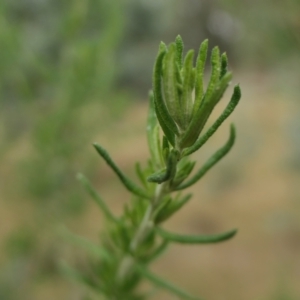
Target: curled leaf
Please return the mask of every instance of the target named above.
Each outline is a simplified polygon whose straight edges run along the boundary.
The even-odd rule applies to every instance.
[[[201,244],[216,243],[220,242],[225,241],[231,238],[237,233],[237,229],[232,230],[224,233],[212,235],[192,235],[194,236],[186,235],[182,235],[169,232],[164,230],[160,228],[156,228],[158,229],[156,230],[161,237],[168,240],[168,241],[173,242],[185,244]]]
[[[177,151],[174,149],[172,149],[169,155],[166,169],[159,172],[155,173],[151,175],[147,178],[148,182],[153,182],[160,183],[173,179],[174,176],[176,172],[176,168],[178,156],[178,151]]]

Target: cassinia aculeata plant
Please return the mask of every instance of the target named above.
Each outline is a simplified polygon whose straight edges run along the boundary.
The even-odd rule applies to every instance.
[[[235,127],[231,124],[229,137],[225,145],[215,152],[201,168],[193,172],[196,162],[191,159],[190,155],[201,148],[233,111],[241,98],[241,92],[238,85],[234,87],[233,94],[229,103],[217,120],[203,133],[203,129],[214,108],[222,97],[232,78],[232,74],[227,69],[227,57],[225,53],[221,55],[218,47],[213,48],[211,55],[211,75],[205,91],[204,88],[204,72],[208,48],[207,39],[201,44],[195,66],[193,66],[194,50],[189,50],[183,60],[183,43],[180,36],[167,47],[163,42],[160,45],[153,72],[153,88],[149,96],[150,107],[147,125],[147,135],[151,157],[144,168],[138,162],[135,169],[141,184],[136,184],[121,171],[103,147],[95,143],[94,148],[116,174],[124,185],[133,195],[131,203],[125,206],[123,216],[116,217],[84,176],[80,174],[78,177],[89,193],[99,206],[107,222],[106,232],[102,234],[101,242],[98,246],[73,235],[73,238],[93,254],[88,272],[84,273],[65,267],[67,273],[87,285],[102,299],[117,300],[136,300],[149,299],[149,294],[141,292],[137,287],[144,278],[157,287],[166,289],[181,299],[201,299],[191,295],[157,276],[149,270],[149,264],[159,256],[171,243],[194,244],[216,243],[230,239],[236,234],[235,230],[213,235],[203,236],[180,235],[163,229],[163,223],[186,204],[191,199],[191,194],[185,194],[181,191],[197,182],[212,167],[229,152],[235,141]]]

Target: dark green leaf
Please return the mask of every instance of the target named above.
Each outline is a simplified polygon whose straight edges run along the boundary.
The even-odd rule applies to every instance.
[[[226,53],[223,53],[221,56],[221,66],[220,79],[222,79],[222,78],[227,72],[228,61]]]
[[[178,129],[174,121],[171,117],[168,111],[165,103],[163,97],[161,80],[162,82],[162,77],[163,59],[166,53],[164,51],[160,51],[157,57],[154,69],[153,80],[154,101],[155,105],[155,109],[158,120],[166,136],[171,144],[174,145],[174,134],[179,135]]]
[[[174,148],[175,146],[175,135],[167,126],[164,122],[164,121],[159,113],[157,115],[157,118],[161,127],[162,130],[170,143]],[[157,114],[157,109],[156,108],[156,112]]]

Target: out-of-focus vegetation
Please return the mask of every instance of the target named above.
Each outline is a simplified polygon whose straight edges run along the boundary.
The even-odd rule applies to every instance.
[[[255,102],[271,125],[277,107],[279,116],[287,120],[279,133],[289,146],[288,157],[284,162],[299,176],[300,157],[299,130],[299,106],[296,102],[299,93],[300,39],[300,2],[296,0],[279,1],[197,0],[154,0],[150,1],[140,0],[112,1],[46,0],[3,0],[0,5],[0,150],[1,170],[0,193],[1,201],[0,224],[0,299],[10,300],[19,299],[78,299],[79,291],[67,285],[57,272],[57,261],[65,251],[63,244],[58,242],[54,230],[58,224],[67,223],[76,228],[91,228],[85,217],[89,208],[75,178],[76,171],[81,170],[92,178],[100,190],[114,186],[108,174],[99,172],[89,144],[99,135],[119,147],[126,145],[126,139],[134,140],[144,128],[130,133],[123,124],[124,112],[137,111],[129,115],[134,124],[142,124],[133,100],[146,99],[151,82],[152,67],[159,40],[172,41],[177,34],[181,34],[188,48],[197,48],[203,39],[209,38],[211,46],[220,45],[222,51],[227,52],[236,74],[239,70],[245,79],[253,78],[253,89],[247,93],[254,98],[244,100],[254,112]],[[290,287],[279,274],[278,285],[270,293],[270,299],[299,299],[298,291],[290,291]],[[257,115],[252,114],[253,122],[242,133],[250,135],[242,148],[253,158],[254,130],[264,130],[264,125],[256,122]],[[294,118],[288,119],[288,111],[280,104],[294,98]],[[296,224],[288,234],[297,244],[299,229]],[[135,159],[139,149],[129,149],[132,153],[124,167],[131,166],[130,157]],[[111,199],[123,197],[123,191],[112,190]],[[111,138],[111,132],[121,131],[118,142]],[[280,100],[264,101],[264,97],[272,98],[275,94]],[[282,214],[279,224],[286,224],[286,215]],[[242,79],[241,86],[247,90],[248,81]],[[267,247],[272,251],[272,241],[269,245],[264,241]],[[242,299],[233,293],[231,299]],[[271,107],[265,108],[263,103],[270,103]],[[253,189],[264,189],[254,185]],[[257,299],[265,300],[258,294]],[[244,193],[248,193],[246,184]],[[141,157],[148,157],[146,152]],[[267,162],[260,161],[261,166]],[[244,121],[242,116],[238,121]]]
[[[12,232],[7,235],[2,243],[8,257],[1,269],[0,299],[19,299],[23,289],[15,286],[24,286],[36,277],[56,273],[56,246],[51,237],[44,238],[60,219],[71,216],[83,210],[84,206],[76,188],[75,174],[80,165],[88,167],[91,160],[82,157],[95,131],[105,127],[109,114],[118,114],[126,96],[113,88],[113,84],[117,69],[116,50],[120,42],[123,23],[120,4],[109,1],[24,1],[7,1],[2,3],[0,15],[1,63],[1,101],[2,145],[1,149],[2,161],[9,161],[2,174],[2,201],[24,206],[24,201],[29,206],[24,212],[28,216],[17,221]],[[32,299],[29,292],[25,298]],[[117,101],[120,108],[112,103]],[[102,111],[98,104],[102,103]]]

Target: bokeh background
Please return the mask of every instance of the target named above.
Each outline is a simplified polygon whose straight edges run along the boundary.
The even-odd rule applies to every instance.
[[[62,259],[78,265],[85,254],[59,237],[62,226],[93,241],[98,240],[103,224],[102,215],[76,180],[75,175],[79,171],[88,176],[117,215],[130,196],[93,149],[90,143],[97,141],[107,148],[123,170],[134,177],[134,164],[136,160],[146,162],[148,155],[145,134],[145,124],[147,112],[147,94],[151,86],[152,68],[160,41],[171,42],[180,33],[187,48],[198,48],[202,40],[209,37],[210,47],[217,45],[228,54],[231,69],[234,73],[233,84],[240,83],[243,93],[242,101],[229,120],[237,125],[237,142],[232,152],[201,181],[190,190],[194,192],[194,199],[165,226],[182,233],[213,233],[237,227],[240,231],[234,239],[224,244],[208,246],[174,246],[154,264],[153,270],[194,294],[213,300],[300,300],[300,98],[300,0],[251,0],[127,0],[121,1],[99,0],[1,0],[0,5],[0,162],[0,300],[84,299],[85,288],[70,282],[60,274],[58,266]],[[195,155],[200,165],[217,147],[224,143],[228,134],[228,121],[200,152]],[[214,117],[218,115],[230,97],[230,89],[214,113]],[[154,299],[176,299],[163,292],[158,292]]]

